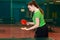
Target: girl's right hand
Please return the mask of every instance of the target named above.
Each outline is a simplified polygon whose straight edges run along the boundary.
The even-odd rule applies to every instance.
[[[30,25],[28,21],[27,24],[28,25]]]

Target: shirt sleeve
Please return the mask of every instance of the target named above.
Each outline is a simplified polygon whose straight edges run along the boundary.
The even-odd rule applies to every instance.
[[[35,14],[35,18],[40,18],[41,16],[41,12],[36,12]]]

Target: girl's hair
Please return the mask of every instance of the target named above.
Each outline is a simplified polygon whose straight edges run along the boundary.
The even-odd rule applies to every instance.
[[[40,11],[43,15],[44,11],[35,3],[37,2],[34,1],[30,2],[27,4],[32,6],[33,5],[38,8],[39,8]]]

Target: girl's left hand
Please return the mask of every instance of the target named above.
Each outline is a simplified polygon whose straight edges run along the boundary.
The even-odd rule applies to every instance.
[[[23,30],[30,30],[28,28],[24,27],[25,28],[20,28]]]

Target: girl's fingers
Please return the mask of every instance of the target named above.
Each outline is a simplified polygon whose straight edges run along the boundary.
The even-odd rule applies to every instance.
[[[25,30],[28,28],[25,27],[20,29]]]

